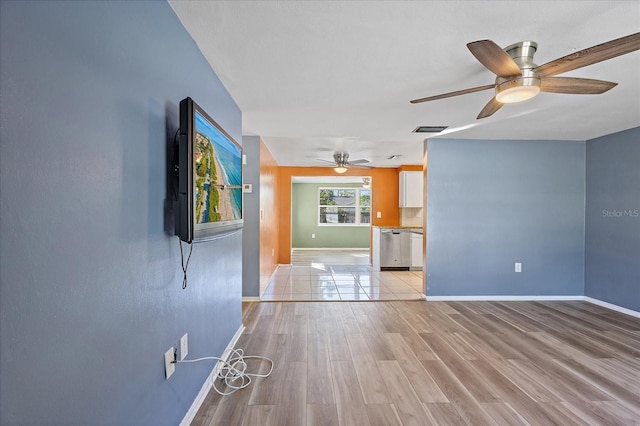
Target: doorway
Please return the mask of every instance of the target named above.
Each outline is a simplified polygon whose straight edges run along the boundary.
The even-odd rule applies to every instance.
[[[291,176],[291,240],[292,254],[298,262],[310,263],[314,256],[330,257],[333,263],[359,265],[363,264],[363,253],[370,251],[371,227],[371,176]],[[366,264],[371,265],[367,253]],[[292,257],[292,264],[296,263]]]

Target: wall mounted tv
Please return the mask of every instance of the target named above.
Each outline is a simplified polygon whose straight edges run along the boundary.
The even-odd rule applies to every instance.
[[[242,147],[199,106],[190,97],[180,101],[180,123],[177,153],[178,160],[177,164],[178,184],[177,207],[175,213],[175,232],[181,240],[188,243],[204,241],[232,233],[241,228],[243,223],[242,208]]]

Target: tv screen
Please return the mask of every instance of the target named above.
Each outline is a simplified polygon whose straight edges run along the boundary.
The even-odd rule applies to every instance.
[[[176,217],[176,234],[184,241],[190,243],[194,241],[203,241],[232,232],[242,227],[242,151],[240,145],[200,107],[189,97],[180,102],[180,135],[178,153],[179,160],[178,171],[178,205]]]

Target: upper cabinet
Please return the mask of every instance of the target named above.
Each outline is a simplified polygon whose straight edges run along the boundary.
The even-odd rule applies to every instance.
[[[399,173],[399,207],[404,208],[423,208],[423,171],[403,171]]]

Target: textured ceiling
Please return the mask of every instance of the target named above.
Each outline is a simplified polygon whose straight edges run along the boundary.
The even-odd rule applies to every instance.
[[[584,140],[640,126],[640,51],[635,52],[561,75],[615,81],[619,85],[602,95],[567,95],[543,93],[526,103],[506,105],[493,116],[479,121],[474,118],[493,95],[492,90],[421,104],[411,105],[408,100],[493,83],[495,76],[478,62],[466,48],[466,42],[489,38],[502,47],[523,40],[535,40],[539,46],[533,61],[540,65],[572,52],[640,31],[640,1],[256,1],[179,1],[169,1],[175,12],[243,112],[243,134],[261,136],[280,166],[318,166],[317,158],[331,160],[335,151],[348,151],[351,159],[367,158],[374,166],[393,167],[403,164],[421,164],[424,134],[411,133],[418,125],[446,125],[450,127],[437,137],[476,139],[541,139]],[[396,160],[386,159],[394,153],[402,156]]]

